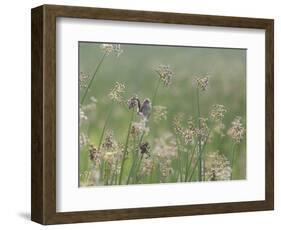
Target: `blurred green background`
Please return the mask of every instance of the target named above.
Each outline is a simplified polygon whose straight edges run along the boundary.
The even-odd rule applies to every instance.
[[[207,117],[213,104],[220,104],[225,105],[227,112],[224,119],[225,128],[226,133],[232,121],[236,116],[241,116],[244,126],[246,122],[246,50],[242,49],[191,47],[184,47],[149,45],[141,45],[121,44],[121,48],[125,51],[118,57],[113,54],[108,55],[102,64],[90,89],[85,104],[90,102],[90,97],[94,96],[97,100],[96,108],[91,117],[87,128],[92,142],[97,145],[111,102],[108,97],[109,92],[117,81],[126,85],[126,99],[137,94],[141,100],[148,98],[152,98],[158,79],[155,69],[160,64],[169,64],[171,68],[175,73],[175,77],[170,87],[166,88],[161,86],[156,99],[155,105],[162,105],[168,107],[167,121],[162,121],[156,126],[151,127],[149,138],[160,137],[163,132],[172,132],[172,119],[177,113],[182,112],[190,116],[196,117],[197,113],[196,100],[196,91],[194,80],[196,76],[201,76],[210,75],[208,90],[201,93],[200,97],[201,117]],[[88,74],[92,76],[103,54],[98,43],[79,42],[79,71]],[[125,143],[128,126],[128,122],[130,114],[126,108],[116,104],[108,126],[113,130],[118,141]],[[233,175],[234,179],[244,179],[246,175],[246,141],[243,141],[237,148],[236,159]],[[230,159],[232,142],[230,138],[226,135],[224,138],[216,140],[213,145],[207,145],[206,151],[212,151],[219,150]],[[90,164],[86,150],[80,150],[80,174],[89,168]]]

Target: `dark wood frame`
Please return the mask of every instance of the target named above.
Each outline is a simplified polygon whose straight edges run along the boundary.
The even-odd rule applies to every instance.
[[[53,224],[98,221],[121,220],[128,219],[149,218],[206,214],[224,213],[265,210],[274,210],[274,76],[273,72],[274,66],[274,21],[270,19],[264,19],[232,17],[155,12],[135,11],[82,7],[47,5],[32,9],[32,132],[32,172],[31,220],[43,224]],[[95,19],[130,21],[157,23],[166,23],[211,26],[231,27],[265,29],[266,38],[266,74],[266,159],[265,163],[266,173],[265,193],[266,197],[264,201],[256,201],[176,206],[123,209],[114,210],[67,212],[60,213],[56,212],[56,21],[56,17],[65,17]]]

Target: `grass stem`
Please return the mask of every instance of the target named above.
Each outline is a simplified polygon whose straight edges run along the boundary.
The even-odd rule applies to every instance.
[[[188,181],[190,182],[194,174],[196,167],[198,167],[198,165],[202,158],[203,153],[208,141],[210,134],[212,130],[211,128],[210,131],[208,133],[206,140],[203,145],[201,151],[197,154],[199,154],[194,167],[192,171]]]
[[[143,159],[144,154],[141,154],[140,158],[137,164],[134,176],[133,183],[135,184],[137,182],[137,178],[141,163]]]
[[[84,93],[81,99],[81,100],[80,104],[83,105],[85,101],[86,97],[91,86],[93,81],[95,78],[97,73],[105,58],[107,53],[104,53],[98,64],[92,77],[89,83],[86,88]]]
[[[198,126],[199,130],[201,129],[200,118],[201,117],[200,110],[200,98],[199,87],[197,87],[196,94],[197,98],[196,103],[197,101],[197,110]],[[198,165],[198,180],[201,181],[202,181],[202,158],[201,154],[199,154],[200,156],[199,162]],[[198,137],[198,153],[200,153],[201,153],[201,139],[200,134]]]
[[[156,97],[158,93],[161,82],[161,78],[160,77],[157,83],[157,85],[154,92],[152,99],[152,105],[153,107],[156,99]]]
[[[184,181],[187,182],[188,174],[193,160],[195,153],[196,148],[198,144],[198,143],[197,141],[192,150],[191,156],[189,161],[186,161],[185,176]]]
[[[124,149],[122,158],[121,165],[120,173],[118,182],[119,186],[122,182],[122,179],[124,167],[125,159],[126,159],[127,151],[129,140],[130,134],[132,123],[134,116],[135,111],[133,109],[132,112],[131,117],[128,130],[126,140]]]
[[[135,166],[137,158],[136,145],[136,139],[134,136],[133,141],[133,153],[132,151],[133,156],[132,163],[129,173],[126,184],[129,184],[131,176],[132,176]]]
[[[181,157],[181,153],[179,139],[177,133],[176,135],[176,141],[177,147],[178,159],[178,163],[177,161],[178,165],[178,169],[180,170],[178,170],[180,181],[181,183],[183,179],[182,176],[183,176],[182,173],[182,168]],[[177,175],[177,179],[178,181],[178,177]],[[189,160],[187,159],[186,159],[187,161]]]
[[[101,144],[102,144],[104,135],[108,124],[113,110],[114,105],[113,107],[113,101],[111,105],[105,121],[102,131],[98,146],[98,150],[100,150]]]
[[[112,102],[104,124],[101,135],[98,146],[98,150],[99,152],[103,141],[104,135],[108,124],[113,110],[113,102]],[[100,164],[101,165],[100,168],[100,178],[103,178],[104,165],[104,161],[102,160]]]
[[[231,159],[231,175],[230,179],[231,181],[233,177],[233,173],[234,169],[233,171],[234,166],[234,162],[235,152],[236,143],[234,142],[232,146]]]

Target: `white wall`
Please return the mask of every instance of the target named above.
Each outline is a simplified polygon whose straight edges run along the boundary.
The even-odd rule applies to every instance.
[[[281,22],[280,6],[277,5],[280,1],[269,0],[259,1],[231,0],[227,1],[223,0],[202,1],[198,0],[150,0],[134,1],[108,0],[104,1],[90,0],[65,1],[61,0],[29,1],[17,1],[9,0],[1,2],[0,11],[0,29],[1,33],[0,52],[1,61],[0,76],[1,81],[0,88],[1,99],[0,126],[1,142],[0,149],[0,177],[1,181],[0,196],[0,223],[1,229],[40,229],[44,227],[29,221],[30,211],[30,8],[46,3],[51,4],[61,4],[134,9],[143,10],[170,11],[192,13],[271,18],[275,18],[275,86],[280,85],[280,54]],[[151,227],[165,229],[225,229],[229,230],[262,228],[277,229],[277,224],[280,220],[281,206],[280,194],[281,184],[279,176],[281,172],[280,167],[281,158],[279,154],[281,145],[278,141],[280,137],[281,126],[279,118],[275,120],[275,140],[276,144],[275,153],[276,211],[261,212],[185,217],[145,220],[79,224],[67,226],[69,229],[120,229],[145,229]],[[275,118],[280,117],[281,109],[280,103],[281,93],[276,89]],[[51,226],[50,229],[60,229],[66,226]]]

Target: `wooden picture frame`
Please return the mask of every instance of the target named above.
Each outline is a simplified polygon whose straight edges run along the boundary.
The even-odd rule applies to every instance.
[[[31,190],[32,194],[31,219],[36,222],[43,224],[58,224],[82,222],[102,221],[164,217],[209,214],[238,212],[268,210],[274,210],[274,76],[273,72],[274,66],[274,20],[266,19],[231,17],[187,14],[154,12],[109,9],[82,7],[49,5],[45,5],[32,9],[32,123],[32,167]],[[265,188],[265,201],[257,201],[207,204],[138,208],[93,211],[63,212],[56,212],[56,21],[56,17],[65,17],[91,19],[116,20],[136,22],[162,23],[194,25],[261,29],[265,30],[266,42],[265,60],[266,72],[266,131]]]

